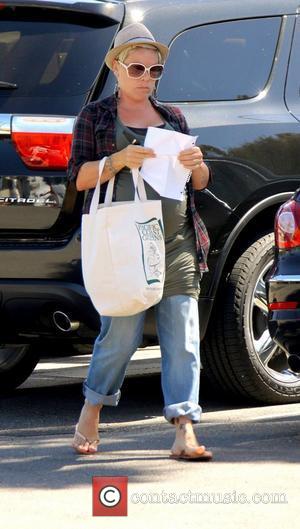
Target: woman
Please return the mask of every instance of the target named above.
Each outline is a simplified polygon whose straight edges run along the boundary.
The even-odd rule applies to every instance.
[[[159,339],[162,356],[162,386],[164,397],[164,415],[167,421],[176,426],[176,436],[169,457],[205,461],[212,459],[212,453],[199,445],[193,430],[193,423],[199,422],[202,410],[198,403],[200,374],[198,298],[201,273],[207,270],[206,259],[209,243],[206,230],[194,207],[193,192],[205,188],[209,180],[209,170],[205,163],[199,146],[179,152],[178,158],[181,164],[192,173],[182,202],[160,197],[152,187],[145,182],[148,199],[161,198],[162,202],[166,249],[166,275],[163,298],[155,307]],[[117,89],[115,94],[103,100],[90,103],[83,108],[75,123],[72,150],[68,168],[69,178],[75,180],[78,191],[90,190],[84,207],[87,212],[98,176],[98,159],[108,155],[101,178],[101,184],[116,176],[114,200],[132,200],[134,193],[130,169],[141,167],[144,160],[155,156],[154,150],[142,147],[148,126],[160,127],[189,134],[185,119],[180,110],[174,107],[159,104],[153,96],[157,80],[161,77],[168,50],[166,46],[158,42],[143,24],[136,23],[127,26],[118,33],[113,49],[106,55],[106,63],[116,76]],[[101,317],[101,333],[96,340],[87,377],[83,384],[84,403],[76,429],[72,445],[76,452],[83,454],[95,453],[99,442],[98,435],[99,413],[104,404],[116,406],[120,398],[120,390],[128,363],[142,339],[145,312],[129,317]]]

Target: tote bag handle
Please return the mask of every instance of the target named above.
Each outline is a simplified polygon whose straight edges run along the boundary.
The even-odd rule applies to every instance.
[[[141,201],[147,201],[147,198],[143,179],[140,174],[138,169],[132,169],[131,172],[135,191],[134,202]],[[106,206],[110,206],[112,203],[113,190],[115,179],[115,177],[109,180],[105,196],[104,203]]]
[[[134,201],[141,201],[145,202],[147,199],[144,182],[140,174],[138,169],[133,169],[131,170],[134,185],[135,193]],[[99,162],[99,174],[96,186],[93,195],[90,208],[90,214],[95,215],[99,204],[100,190],[100,181],[101,177],[107,157],[103,157]],[[108,183],[105,196],[104,203],[107,206],[111,205],[112,201],[113,190],[115,178],[111,178]]]
[[[107,157],[103,157],[99,162],[99,173],[97,182],[93,195],[89,211],[90,215],[96,215],[97,210],[99,202],[100,194],[100,180],[104,167]]]

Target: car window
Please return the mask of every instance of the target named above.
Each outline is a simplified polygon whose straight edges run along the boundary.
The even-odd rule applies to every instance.
[[[22,8],[2,12],[0,20],[0,81],[17,84],[16,90],[0,89],[0,97],[54,97],[71,96],[87,92],[93,83],[103,63],[104,56],[112,41],[116,26],[106,26],[100,17],[92,17],[83,13],[79,15],[71,12],[66,13],[60,10]]]
[[[167,61],[164,74],[158,88],[158,98],[163,101],[201,101],[246,99],[256,96],[266,85],[272,66],[279,34],[281,21],[280,17],[249,19],[212,24],[191,28],[178,35],[171,45],[169,57]]]

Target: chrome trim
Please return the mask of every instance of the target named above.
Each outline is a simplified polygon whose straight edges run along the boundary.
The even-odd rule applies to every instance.
[[[292,282],[296,282],[300,283],[300,274],[298,275],[279,275],[271,277],[268,281],[270,283],[285,282],[283,283]]]
[[[60,331],[65,332],[69,332],[77,330],[80,326],[80,322],[71,320],[67,313],[66,313],[62,311],[58,310],[53,313],[52,317],[55,325]]]
[[[0,135],[10,135],[11,133],[11,122],[12,114],[1,114],[0,112]]]
[[[64,116],[42,115],[12,115],[12,124],[11,128],[12,132],[28,132],[59,133],[72,134],[74,122],[77,117],[71,116]]]

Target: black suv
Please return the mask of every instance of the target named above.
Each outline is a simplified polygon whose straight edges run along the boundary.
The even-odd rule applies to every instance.
[[[74,121],[83,105],[109,95],[114,90],[114,78],[102,61],[120,27],[141,20],[159,40],[170,45],[170,55],[157,92],[158,101],[179,105],[213,169],[213,182],[207,190],[197,193],[197,207],[210,233],[209,273],[204,275],[201,288],[200,306],[202,339],[201,356],[204,373],[216,389],[268,403],[300,401],[300,378],[290,373],[285,353],[272,341],[268,331],[265,277],[272,263],[274,213],[298,185],[300,172],[300,98],[300,20],[297,16],[298,0],[198,1],[133,0],[121,2],[61,0],[0,1],[0,343],[0,387],[7,389],[17,386],[32,372],[42,348],[57,354],[81,350],[93,341],[98,330],[98,318],[83,288],[80,257],[80,228],[83,193],[77,193],[74,184],[67,183],[66,174]],[[143,345],[156,342],[156,335],[152,310],[148,313]]]

